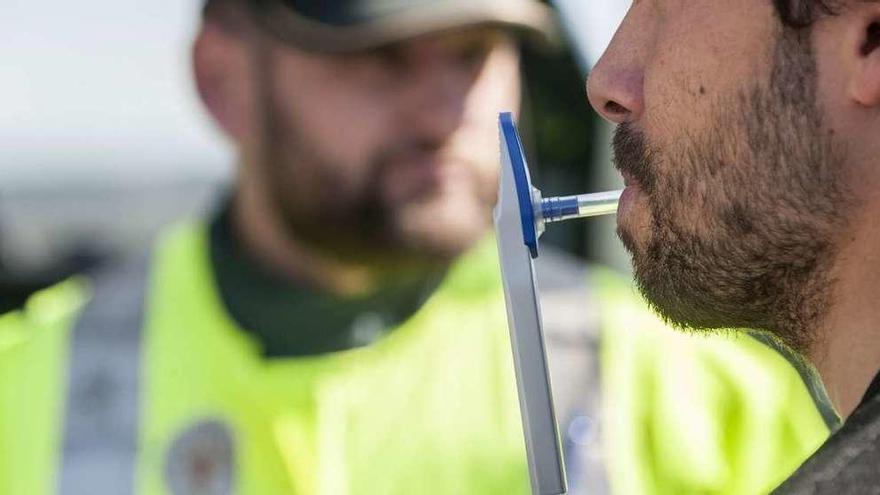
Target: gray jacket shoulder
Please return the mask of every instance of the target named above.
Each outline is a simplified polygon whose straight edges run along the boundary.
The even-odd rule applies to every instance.
[[[796,471],[794,475],[774,492],[774,495],[851,494],[880,494],[880,394],[860,408],[849,418],[841,429],[834,433],[824,445]]]

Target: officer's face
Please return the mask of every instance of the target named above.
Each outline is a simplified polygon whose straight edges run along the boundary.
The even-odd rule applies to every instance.
[[[497,186],[497,112],[517,109],[519,98],[518,54],[513,41],[502,32],[482,29],[428,36],[364,53],[332,55],[310,53],[266,39],[255,52],[255,123],[241,142],[252,157],[253,173],[258,174],[289,230],[299,240],[349,256],[389,256],[401,261],[408,257],[445,261],[459,254],[482,236],[489,224]]]
[[[618,220],[619,234],[632,254],[638,284],[651,302],[671,321],[685,327],[749,327],[774,331],[795,347],[805,349],[814,337],[809,333],[826,313],[835,258],[847,238],[851,204],[864,196],[859,181],[877,181],[877,171],[856,175],[857,164],[845,139],[862,140],[860,147],[877,141],[846,128],[856,115],[854,102],[847,101],[841,61],[860,50],[856,42],[844,47],[843,17],[822,18],[809,32],[783,29],[769,0],[636,0],[606,53],[592,74],[588,86],[592,106],[619,126],[615,138],[615,160],[630,186],[623,197]]]

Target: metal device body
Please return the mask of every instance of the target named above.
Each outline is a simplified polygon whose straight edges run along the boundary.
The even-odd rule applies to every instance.
[[[499,119],[501,150],[501,165],[498,200],[494,213],[494,218],[518,391],[533,495],[562,495],[567,491],[563,454],[555,412],[542,324],[540,300],[537,288],[533,259],[538,257],[538,240],[547,223],[612,213],[616,210],[621,191],[556,198],[542,198],[540,191],[532,187],[525,155],[512,115],[504,112]]]
[[[510,114],[501,114],[501,167],[499,195],[494,215],[509,325],[532,489],[534,495],[560,495],[567,491],[561,444],[554,409],[535,278],[531,247],[523,242],[530,227],[536,241],[537,236],[533,214],[531,192],[527,187],[529,180],[521,145]]]

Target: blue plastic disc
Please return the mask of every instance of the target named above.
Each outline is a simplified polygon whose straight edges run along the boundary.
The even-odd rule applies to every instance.
[[[534,210],[532,202],[532,187],[521,141],[511,112],[500,113],[500,123],[504,140],[504,144],[509,154],[514,176],[525,245],[529,248],[532,258],[538,258],[538,241],[535,224]]]

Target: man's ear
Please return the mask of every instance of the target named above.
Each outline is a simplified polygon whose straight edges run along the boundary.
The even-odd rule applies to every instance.
[[[235,141],[244,140],[253,120],[253,84],[248,47],[243,33],[231,30],[219,22],[208,18],[204,22],[193,43],[192,60],[194,77],[198,93],[206,108],[222,131]]]
[[[864,13],[856,16],[860,22],[859,33],[858,59],[855,70],[852,76],[850,90],[852,98],[865,107],[880,107],[880,4],[865,4]]]

